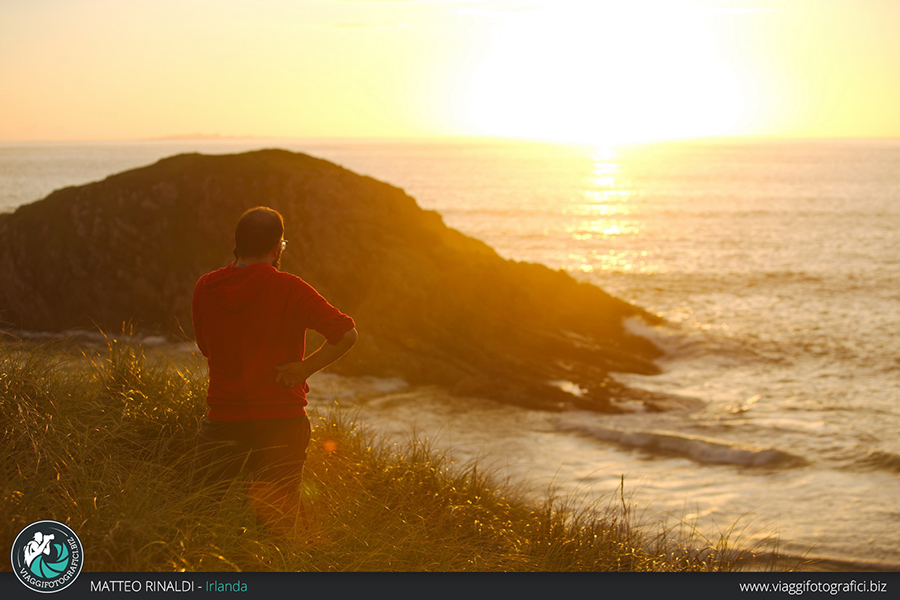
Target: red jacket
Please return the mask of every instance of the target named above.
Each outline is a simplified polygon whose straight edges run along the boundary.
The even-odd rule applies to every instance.
[[[195,286],[192,305],[193,328],[198,347],[207,358],[209,367],[208,418],[215,421],[240,421],[299,417],[306,413],[308,384],[291,388],[276,382],[275,365],[301,360],[305,352],[305,333],[307,328],[318,331],[332,344],[337,343],[347,331],[355,327],[354,321],[329,303],[301,278],[278,270],[268,263],[257,263],[242,267],[228,266],[202,276]]]

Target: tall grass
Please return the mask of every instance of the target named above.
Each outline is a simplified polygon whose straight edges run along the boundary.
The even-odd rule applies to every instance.
[[[275,538],[256,526],[238,481],[223,499],[217,499],[206,489],[192,484],[191,459],[196,431],[205,410],[206,369],[197,358],[171,359],[111,336],[102,350],[73,352],[70,345],[31,346],[11,340],[0,345],[0,417],[4,426],[0,443],[0,536],[11,540],[28,523],[47,518],[67,523],[83,541],[88,571],[713,571],[739,569],[750,554],[734,550],[728,534],[711,541],[685,531],[636,523],[623,489],[604,506],[579,507],[550,498],[540,506],[522,499],[511,486],[500,486],[475,465],[459,468],[421,442],[401,448],[380,443],[344,411],[311,411],[313,437],[304,476],[303,493],[311,525],[292,541]]]

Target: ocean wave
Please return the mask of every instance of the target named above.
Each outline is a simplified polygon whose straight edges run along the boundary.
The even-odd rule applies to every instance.
[[[900,474],[900,455],[882,450],[870,450],[867,455],[858,461],[861,465],[880,470],[888,471]]]
[[[690,336],[688,332],[683,331],[676,325],[667,321],[662,324],[651,324],[640,317],[627,317],[622,319],[622,324],[629,334],[647,339],[663,351],[664,355],[668,358],[687,358],[705,351],[704,341]]]
[[[701,463],[746,466],[763,466],[796,467],[805,465],[809,462],[802,457],[771,447],[760,448],[733,444],[723,441],[668,432],[648,430],[628,430],[619,428],[574,423],[562,428],[582,433],[600,440],[612,442],[625,446],[638,448],[655,453],[682,456]]]
[[[656,361],[661,365],[672,362],[713,357],[718,361],[728,361],[735,364],[745,364],[749,362],[782,363],[790,360],[785,354],[780,341],[767,342],[763,340],[737,337],[727,330],[716,329],[697,321],[680,322],[667,320],[660,324],[651,324],[637,317],[629,317],[622,320],[624,327],[630,334],[647,339],[663,351],[664,356]],[[666,315],[661,315],[664,319],[668,319]]]

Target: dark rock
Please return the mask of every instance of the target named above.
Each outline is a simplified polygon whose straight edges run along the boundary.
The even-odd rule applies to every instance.
[[[461,393],[479,395],[527,406],[556,409],[574,407],[615,412],[613,400],[628,393],[607,376],[610,371],[657,373],[652,360],[662,353],[648,340],[628,334],[621,319],[634,315],[655,323],[659,319],[593,286],[541,265],[504,260],[485,244],[445,226],[437,212],[423,210],[403,190],[306,155],[276,149],[233,155],[179,155],[87,185],[61,189],[0,219],[0,317],[6,326],[24,330],[57,331],[84,328],[119,332],[126,321],[142,332],[191,335],[190,304],[196,278],[231,261],[234,223],[245,209],[258,205],[271,206],[284,214],[289,245],[281,267],[302,277],[356,321],[361,335],[356,347],[331,369],[345,374],[401,376],[411,383],[437,383]],[[583,391],[577,396],[547,383],[556,380],[571,381]]]

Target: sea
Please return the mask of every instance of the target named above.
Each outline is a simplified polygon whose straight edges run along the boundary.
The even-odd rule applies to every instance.
[[[561,269],[664,318],[660,326],[632,320],[625,325],[663,348],[659,375],[614,374],[623,384],[678,396],[686,408],[668,413],[609,415],[580,411],[549,413],[450,395],[436,387],[411,387],[399,379],[343,378],[323,371],[311,380],[313,409],[337,403],[388,444],[424,443],[448,456],[448,464],[462,469],[475,464],[518,493],[589,510],[627,499],[633,517],[652,532],[661,527],[688,532],[713,544],[724,535],[732,545],[820,561],[840,570],[900,568],[900,139],[699,139],[616,146],[487,139],[400,140],[298,139],[188,139],[123,142],[0,142],[0,213],[43,198],[57,188],[83,184],[183,152],[228,153],[275,147],[308,153],[402,188],[424,208],[439,211],[447,225],[489,243],[502,257]],[[573,395],[581,391],[571,382],[556,382]]]

